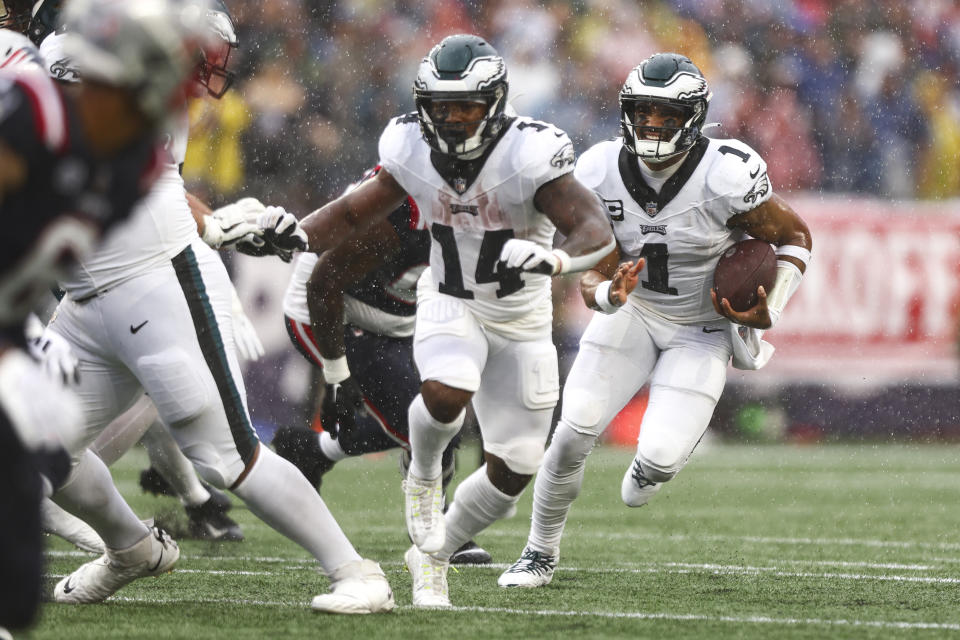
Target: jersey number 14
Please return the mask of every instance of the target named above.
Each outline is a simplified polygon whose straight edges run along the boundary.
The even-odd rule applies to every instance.
[[[474,278],[476,283],[481,284],[496,282],[500,285],[496,291],[496,297],[502,298],[522,289],[525,285],[518,269],[507,269],[498,264],[503,245],[515,235],[512,229],[486,230],[481,243]],[[431,235],[441,246],[444,269],[443,281],[438,284],[438,290],[442,293],[465,299],[474,299],[474,294],[464,286],[460,257],[452,227],[434,222],[431,227]]]

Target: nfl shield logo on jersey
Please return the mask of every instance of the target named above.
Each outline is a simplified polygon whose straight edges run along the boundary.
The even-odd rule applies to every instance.
[[[453,185],[456,191],[460,194],[464,193],[467,187],[466,179],[458,177],[453,180]]]
[[[648,202],[645,206],[645,211],[649,217],[655,217],[659,212],[658,208],[658,204],[655,202]]]

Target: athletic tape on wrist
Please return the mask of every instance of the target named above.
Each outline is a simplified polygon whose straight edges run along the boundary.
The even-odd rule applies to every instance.
[[[612,284],[612,280],[607,280],[600,283],[595,290],[595,301],[600,311],[606,314],[612,314],[619,310],[621,306],[611,302],[609,294]]]
[[[342,356],[334,359],[326,359],[321,356],[320,358],[323,369],[324,378],[327,384],[339,384],[351,376],[346,357]]]
[[[772,322],[772,326],[779,320],[787,303],[798,288],[803,277],[799,268],[794,264],[785,260],[778,260],[776,278],[773,286],[768,295],[767,306]]]

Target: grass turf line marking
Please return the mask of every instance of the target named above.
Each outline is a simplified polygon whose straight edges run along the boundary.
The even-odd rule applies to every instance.
[[[448,609],[435,609],[437,613],[456,612],[490,613],[514,615],[534,615],[548,617],[595,617],[621,619],[714,622],[724,622],[738,624],[775,624],[797,626],[833,626],[928,630],[945,630],[960,631],[960,623],[937,623],[807,618],[774,618],[762,616],[713,616],[694,614],[653,613],[639,612],[568,611],[550,610],[530,610],[514,608],[455,606]],[[309,602],[289,602],[220,598],[153,598],[113,596],[110,601],[155,604],[230,604],[272,607],[309,607]],[[422,611],[422,609],[406,605],[397,606],[397,611]]]
[[[818,566],[857,567],[867,569],[892,569],[914,571],[933,571],[945,569],[934,565],[903,564],[893,563],[879,563],[821,560],[780,560],[784,564]],[[308,569],[317,567],[311,558],[291,558],[244,556],[192,556],[184,555],[184,559],[189,561],[246,562],[255,562],[279,564],[289,564],[288,569]],[[710,568],[717,566],[724,567],[728,565],[699,564],[674,562],[646,563],[635,563],[625,562],[627,570],[631,567],[676,566]],[[80,551],[63,551],[47,550],[46,554],[51,557],[91,557],[91,553]],[[476,565],[476,568],[504,569],[513,565],[502,563],[493,563],[485,565]],[[577,571],[606,571],[609,569],[565,567],[561,566],[562,570]],[[960,559],[935,559],[946,564],[956,564]],[[381,565],[403,565],[403,561],[383,561]],[[779,567],[766,567],[761,570],[779,570]]]
[[[743,576],[770,575],[777,577],[807,578],[845,580],[874,580],[888,582],[939,584],[960,584],[960,578],[889,575],[881,574],[861,574],[798,572],[785,571],[777,567],[762,567],[708,564],[678,563],[663,563],[662,567],[652,563],[648,568],[557,567],[557,571],[567,573],[618,574],[673,574],[677,575],[709,573],[715,575]],[[221,575],[258,576],[274,576],[277,572],[261,572],[237,570],[193,569],[173,569],[178,573]],[[471,568],[502,570],[512,566],[505,563],[492,563],[487,565],[465,566]],[[403,562],[382,562],[380,566],[402,566]],[[65,574],[46,574],[45,577],[53,579],[66,577]]]

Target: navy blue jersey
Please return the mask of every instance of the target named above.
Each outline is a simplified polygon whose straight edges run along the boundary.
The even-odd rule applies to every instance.
[[[24,318],[32,306],[67,268],[93,251],[100,236],[106,228],[127,216],[152,183],[160,167],[154,136],[145,136],[109,158],[97,158],[83,137],[78,117],[69,99],[45,74],[29,71],[0,74],[0,161],[6,166],[0,191],[0,212],[6,232],[0,235],[0,330],[6,339],[16,341]]]
[[[416,311],[416,282],[429,261],[430,235],[428,230],[420,228],[418,210],[412,199],[408,198],[403,205],[390,214],[388,219],[400,239],[401,249],[386,264],[371,272],[359,283],[346,291],[346,294],[366,304],[390,314],[404,316],[414,316]]]

